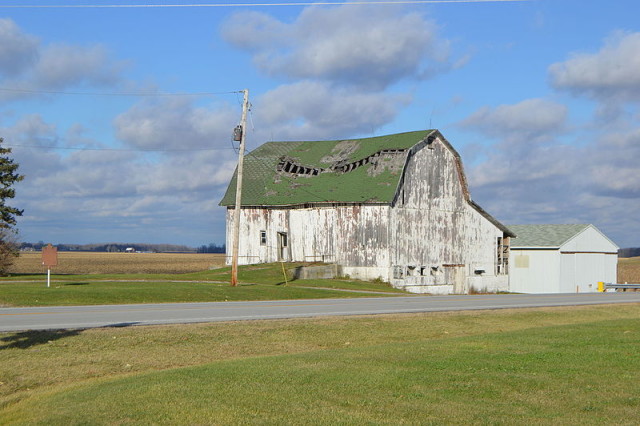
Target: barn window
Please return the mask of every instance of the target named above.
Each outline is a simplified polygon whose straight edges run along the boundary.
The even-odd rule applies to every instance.
[[[260,231],[260,245],[266,245],[267,241],[267,235],[266,231]]]
[[[405,268],[401,266],[397,265],[395,265],[393,271],[393,275],[394,279],[402,279],[404,278]]]

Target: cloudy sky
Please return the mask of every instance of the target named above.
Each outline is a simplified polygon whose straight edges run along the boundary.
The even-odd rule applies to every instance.
[[[250,151],[268,140],[310,140],[364,137],[437,127],[462,155],[473,199],[504,223],[594,223],[621,247],[640,246],[640,6],[636,0],[552,0],[366,5],[246,6],[203,7],[19,8],[15,5],[181,4],[177,1],[33,0],[29,2],[0,0],[0,133],[25,177],[12,204],[26,211],[17,223],[22,241],[61,243],[138,242],[198,245],[224,242],[224,209],[218,205],[237,161],[230,134],[241,116],[241,89],[249,88],[252,107],[247,146]]]

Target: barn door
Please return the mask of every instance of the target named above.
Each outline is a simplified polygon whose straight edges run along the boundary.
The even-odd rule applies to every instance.
[[[289,261],[288,238],[287,232],[278,232],[278,261],[284,262],[285,261]]]
[[[442,265],[446,267],[445,268],[445,279],[447,284],[453,285],[453,294],[468,294],[468,287],[466,281],[466,265]]]

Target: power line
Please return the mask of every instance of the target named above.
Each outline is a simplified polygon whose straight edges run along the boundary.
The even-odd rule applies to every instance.
[[[35,94],[75,95],[94,96],[112,96],[116,97],[120,96],[125,97],[164,97],[197,96],[209,96],[229,94],[240,93],[236,91],[206,92],[186,92],[174,93],[152,92],[82,92],[60,91],[35,90],[27,89],[20,89],[0,87],[0,91],[5,92]]]
[[[136,148],[138,149],[128,148],[98,148],[76,147],[63,147],[57,146],[35,145],[9,144],[5,144],[6,147],[12,148],[16,147],[25,148],[43,149],[62,150],[92,151],[113,151],[136,152],[186,152],[209,151],[218,151],[231,150],[234,148],[188,148],[166,149],[144,149]]]
[[[0,5],[0,8],[27,9],[41,8],[45,9],[64,8],[173,8],[234,7],[271,7],[294,6],[361,5],[375,5],[438,4],[473,3],[499,3],[528,2],[532,0],[396,0],[398,1],[388,0],[371,1],[361,0],[351,0],[353,1],[337,2],[325,1],[313,2],[249,3],[203,3],[181,4],[102,4],[66,5],[62,4],[54,5]]]

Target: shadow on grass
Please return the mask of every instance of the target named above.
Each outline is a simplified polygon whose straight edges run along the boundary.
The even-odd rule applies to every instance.
[[[140,322],[127,322],[123,323],[119,323],[107,325],[102,328],[123,328],[137,325]]]
[[[82,330],[45,330],[41,331],[29,331],[13,333],[3,337],[0,337],[0,350],[17,348],[18,349],[27,349],[34,346],[42,344],[46,344],[63,338],[75,336],[80,334]]]
[[[79,335],[85,329],[62,329],[60,330],[39,330],[11,333],[0,338],[0,350],[13,349],[27,349],[37,345],[48,344],[54,341],[65,338]],[[104,326],[104,328],[123,328],[137,325],[139,322],[124,322],[122,323],[117,323]]]
[[[89,285],[89,283],[87,282],[70,282],[68,283],[63,283],[64,286],[78,286]]]

